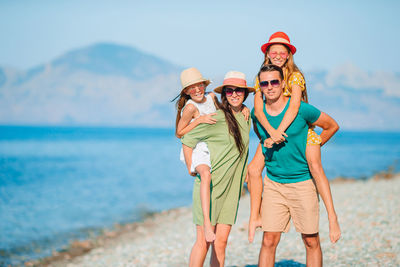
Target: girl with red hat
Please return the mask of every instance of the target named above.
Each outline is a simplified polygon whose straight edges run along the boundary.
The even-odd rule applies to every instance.
[[[269,64],[277,65],[283,69],[285,86],[284,95],[291,97],[291,101],[282,121],[278,128],[274,129],[269,123],[263,111],[263,102],[260,87],[266,86],[259,83],[258,77],[254,86],[256,90],[254,100],[254,111],[256,117],[271,137],[265,141],[264,146],[270,147],[274,144],[278,144],[285,141],[286,131],[297,115],[301,101],[308,102],[305,79],[303,75],[294,62],[293,56],[296,52],[296,48],[291,44],[288,36],[283,32],[276,32],[270,36],[269,41],[262,46],[261,49],[265,56],[262,66]],[[308,133],[306,151],[306,156],[310,171],[316,183],[317,188],[319,192],[328,192],[320,195],[327,196],[323,199],[328,215],[331,241],[334,243],[340,238],[340,229],[334,207],[330,190],[329,183],[322,167],[320,147],[323,145],[321,138],[314,130],[310,128]],[[249,188],[251,192],[251,211],[249,225],[249,242],[253,241],[255,229],[261,224],[259,203],[260,203],[262,191],[262,171],[265,165],[261,145],[259,145],[255,155],[248,167],[248,176]]]

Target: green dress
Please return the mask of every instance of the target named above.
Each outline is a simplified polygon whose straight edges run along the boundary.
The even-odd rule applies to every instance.
[[[212,169],[211,176],[210,201],[210,219],[212,225],[221,224],[233,225],[236,220],[237,213],[240,196],[247,170],[249,135],[251,124],[250,120],[246,121],[242,113],[235,114],[240,130],[244,147],[243,155],[240,155],[233,137],[229,132],[228,126],[223,111],[217,110],[217,115],[213,116],[217,121],[215,124],[201,124],[182,137],[181,142],[187,146],[194,148],[198,142],[203,141],[208,144]],[[200,197],[200,178],[196,176],[193,191],[193,222],[198,225],[203,225],[203,216]]]

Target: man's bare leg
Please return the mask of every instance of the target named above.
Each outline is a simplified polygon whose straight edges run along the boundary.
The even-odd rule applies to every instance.
[[[321,267],[323,262],[322,256],[322,252],[320,244],[319,235],[318,233],[314,234],[302,234],[302,238],[305,245],[306,251],[306,266],[309,267]]]
[[[259,261],[259,267],[274,267],[275,261],[275,259],[276,249],[279,243],[281,235],[281,232],[264,232],[261,249],[260,248]]]

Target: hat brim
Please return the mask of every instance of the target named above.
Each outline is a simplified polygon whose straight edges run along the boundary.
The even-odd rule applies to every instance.
[[[254,92],[256,90],[252,87],[249,87],[241,85],[229,84],[225,84],[227,85],[223,85],[218,87],[214,89],[214,92],[221,94],[224,87],[227,86],[232,86],[242,88],[247,88],[249,92],[250,94],[250,92]]]
[[[292,54],[295,54],[297,50],[296,47],[290,44],[279,42],[268,42],[261,46],[261,49],[264,54],[265,54],[269,46],[275,44],[281,44],[287,46],[290,50]]]

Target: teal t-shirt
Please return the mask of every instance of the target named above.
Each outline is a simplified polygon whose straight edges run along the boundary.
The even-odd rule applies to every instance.
[[[268,178],[276,182],[283,183],[295,183],[311,179],[311,175],[308,166],[305,154],[307,140],[307,136],[309,127],[308,123],[314,123],[319,117],[321,113],[318,109],[311,105],[303,102],[301,103],[298,114],[291,124],[285,132],[287,134],[286,141],[280,144],[276,144],[270,149],[266,148],[262,145],[266,169]],[[289,105],[290,101],[289,98],[283,111],[278,116],[272,116],[267,113],[264,105],[264,113],[272,127],[277,129],[280,124]],[[270,136],[257,120],[254,114],[254,108],[251,113],[252,118],[256,123],[258,131],[262,139],[262,143]]]

